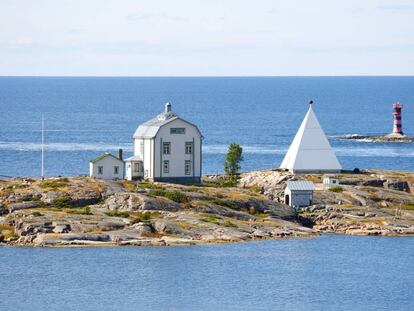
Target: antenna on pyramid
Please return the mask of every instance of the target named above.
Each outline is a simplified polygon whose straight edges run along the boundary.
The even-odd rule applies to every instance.
[[[312,105],[314,103],[313,100],[310,100],[309,103],[309,105]]]

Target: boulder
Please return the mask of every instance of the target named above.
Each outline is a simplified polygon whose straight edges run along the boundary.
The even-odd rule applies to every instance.
[[[53,231],[55,233],[67,233],[71,231],[71,226],[69,224],[63,223],[53,223],[52,225],[54,226]]]
[[[386,181],[387,180],[379,179],[369,179],[371,180],[367,180],[363,181],[361,185],[364,186],[379,187],[383,187],[383,186]]]
[[[8,208],[10,212],[12,212],[18,210],[34,208],[39,207],[40,204],[38,202],[34,201],[26,201],[28,202],[13,203],[8,205]]]
[[[390,181],[385,183],[385,187],[388,189],[400,191],[409,192],[410,190],[408,183],[405,181],[403,181],[393,182]]]

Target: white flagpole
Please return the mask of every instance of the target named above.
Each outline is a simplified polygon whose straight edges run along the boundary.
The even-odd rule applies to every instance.
[[[44,178],[44,117],[42,113],[42,121],[41,138],[41,175],[42,181]]]

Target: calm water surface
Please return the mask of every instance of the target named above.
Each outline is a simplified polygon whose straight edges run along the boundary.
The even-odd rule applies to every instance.
[[[188,247],[138,247],[57,249],[0,247],[0,275],[2,286],[0,293],[0,310],[204,310],[413,310],[414,300],[414,238],[396,238],[333,236],[325,236],[314,239],[294,239],[238,244]]]
[[[204,173],[221,173],[227,145],[234,140],[244,146],[245,159],[242,170],[253,170],[278,167],[307,110],[307,102],[311,97],[315,102],[315,111],[335,150],[344,168],[377,168],[414,170],[414,144],[383,144],[339,140],[336,136],[346,134],[386,134],[392,130],[392,102],[399,101],[405,104],[403,112],[403,126],[406,133],[414,136],[414,77],[324,77],[214,78],[0,78],[0,175],[19,176],[38,176],[40,172],[40,126],[42,112],[46,119],[46,174],[52,176],[61,175],[70,176],[88,173],[88,160],[103,152],[116,152],[118,147],[124,147],[126,157],[132,154],[132,135],[138,125],[162,111],[166,101],[172,102],[174,110],[183,117],[197,124],[204,135],[203,164]]]

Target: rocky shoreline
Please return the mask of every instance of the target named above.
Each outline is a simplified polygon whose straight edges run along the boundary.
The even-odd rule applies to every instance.
[[[94,180],[87,177],[38,179],[20,178],[0,181],[0,245],[60,247],[65,246],[99,246],[132,245],[142,246],[189,245],[236,242],[293,237],[316,237],[324,233],[391,236],[400,235],[414,235],[414,173],[391,171],[364,171],[357,174],[350,173],[339,175],[341,186],[329,187],[321,183],[322,175],[306,175],[296,176],[277,170],[267,170],[240,174],[239,185],[233,187],[223,186],[223,176],[205,176],[203,185],[180,185],[157,183]],[[317,188],[314,195],[314,205],[298,211],[283,204],[283,192],[286,182],[294,178],[315,181]]]
[[[350,135],[345,135],[340,137],[340,139],[349,140],[354,140],[368,142],[381,142],[400,143],[414,143],[414,137],[410,136],[392,135],[394,134],[386,135],[365,135],[354,134]]]

